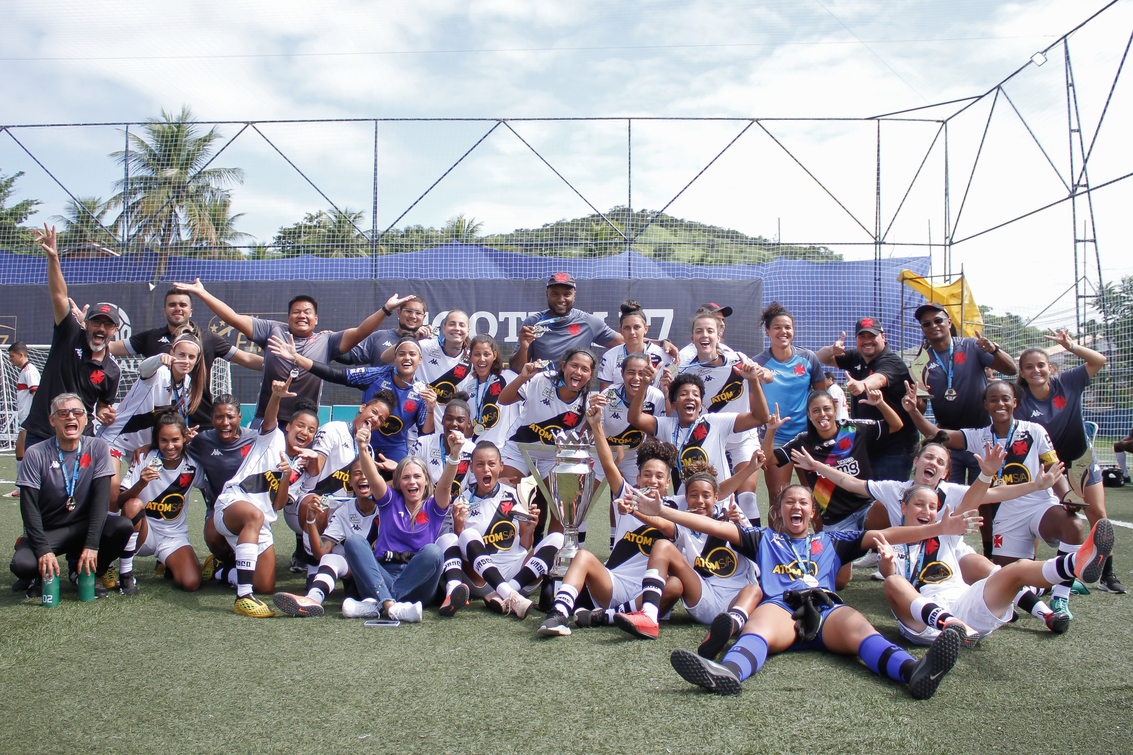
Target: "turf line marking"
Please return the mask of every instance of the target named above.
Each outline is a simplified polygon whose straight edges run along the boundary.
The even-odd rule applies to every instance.
[[[1122,527],[1126,528],[1133,529],[1133,523],[1126,522],[1115,520],[1110,520],[1112,524]]]

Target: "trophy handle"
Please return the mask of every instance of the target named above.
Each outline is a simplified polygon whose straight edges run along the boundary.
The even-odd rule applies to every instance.
[[[553,497],[545,482],[539,473],[538,467],[532,460],[523,444],[517,444],[521,451],[528,466],[529,473],[535,477],[538,487],[543,494],[546,504],[550,509],[553,516],[558,519],[557,515],[554,512]],[[603,479],[591,496],[591,500],[600,496],[608,487],[608,479]]]

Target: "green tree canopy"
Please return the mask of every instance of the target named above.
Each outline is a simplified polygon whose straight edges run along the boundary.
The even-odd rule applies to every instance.
[[[43,203],[34,199],[25,199],[10,205],[8,203],[14,192],[14,183],[25,174],[21,171],[9,176],[0,174],[0,248],[10,249],[21,246],[26,246],[33,243],[32,231],[22,226],[28,217],[36,212],[34,208]]]

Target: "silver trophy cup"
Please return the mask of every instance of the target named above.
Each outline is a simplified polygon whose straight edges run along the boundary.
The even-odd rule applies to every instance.
[[[571,562],[579,550],[578,533],[580,525],[584,522],[594,496],[595,482],[592,453],[594,447],[574,432],[556,437],[555,464],[548,477],[552,505],[556,516],[563,525],[564,543],[558,554],[555,565],[550,574],[557,581],[563,579]]]

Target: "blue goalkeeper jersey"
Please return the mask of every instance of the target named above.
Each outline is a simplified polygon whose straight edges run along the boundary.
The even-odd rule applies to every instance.
[[[819,588],[835,592],[835,578],[840,567],[862,556],[861,542],[865,533],[861,531],[824,531],[798,540],[768,528],[740,527],[740,544],[735,550],[758,564],[760,574],[760,581],[765,600],[779,598],[788,590],[805,590],[814,587],[804,582],[803,577],[807,574],[817,580]]]

